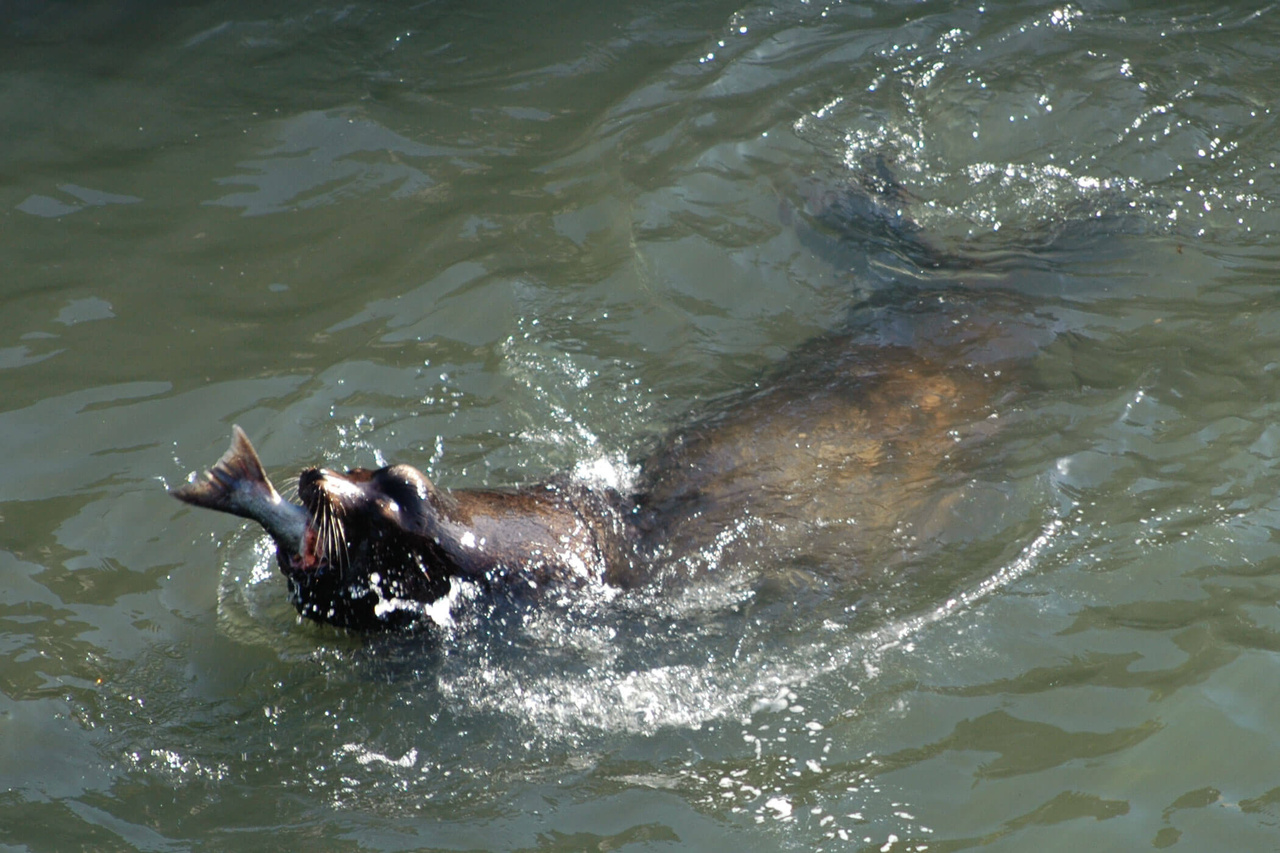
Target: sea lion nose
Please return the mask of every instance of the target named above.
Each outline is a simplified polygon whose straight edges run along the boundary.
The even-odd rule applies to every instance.
[[[312,506],[321,489],[321,483],[325,475],[324,470],[319,468],[310,468],[301,472],[298,479],[298,494],[301,501],[308,506]]]

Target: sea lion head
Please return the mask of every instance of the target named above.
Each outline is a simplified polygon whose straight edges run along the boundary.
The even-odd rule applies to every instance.
[[[280,553],[280,565],[289,582],[290,598],[303,616],[342,627],[362,629],[402,624],[421,618],[421,603],[433,601],[448,593],[450,577],[457,567],[431,534],[440,496],[426,476],[409,465],[396,465],[374,470],[359,468],[342,473],[322,468],[305,469],[298,480],[298,496],[310,518],[297,555]]]

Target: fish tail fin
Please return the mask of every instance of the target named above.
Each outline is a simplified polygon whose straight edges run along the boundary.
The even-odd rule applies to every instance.
[[[276,492],[269,480],[255,450],[244,431],[238,425],[234,425],[230,447],[217,462],[204,475],[170,491],[175,498],[196,506],[242,515],[241,506],[236,497],[246,489],[253,491],[265,490],[268,495],[275,496]]]

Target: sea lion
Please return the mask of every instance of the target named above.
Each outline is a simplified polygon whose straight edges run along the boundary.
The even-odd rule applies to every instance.
[[[625,586],[700,572],[747,554],[759,565],[795,564],[818,552],[845,570],[906,531],[923,530],[947,509],[930,500],[953,455],[971,439],[991,433],[999,405],[1015,384],[1010,366],[1053,336],[1024,307],[991,290],[981,295],[962,286],[939,286],[901,294],[894,303],[861,310],[875,320],[820,336],[788,356],[748,389],[721,400],[645,454],[638,480],[628,494],[563,478],[510,490],[443,490],[410,465],[339,472],[317,468],[301,472],[298,505],[279,498],[246,436],[236,426],[230,450],[205,476],[172,491],[181,501],[254,519],[272,535],[293,602],[303,616],[342,627],[363,629],[405,624],[446,593],[454,576],[514,592],[587,584]],[[903,215],[892,184],[850,189],[875,203],[824,205],[863,231],[902,236],[905,255],[938,269],[934,254]]]

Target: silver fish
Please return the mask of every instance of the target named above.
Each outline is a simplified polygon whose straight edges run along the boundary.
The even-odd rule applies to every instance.
[[[282,498],[269,480],[255,450],[243,430],[237,424],[233,429],[231,445],[218,462],[201,477],[169,491],[174,497],[192,505],[228,513],[258,522],[272,536],[283,554],[297,554],[301,551],[308,526],[309,514],[305,508]]]

